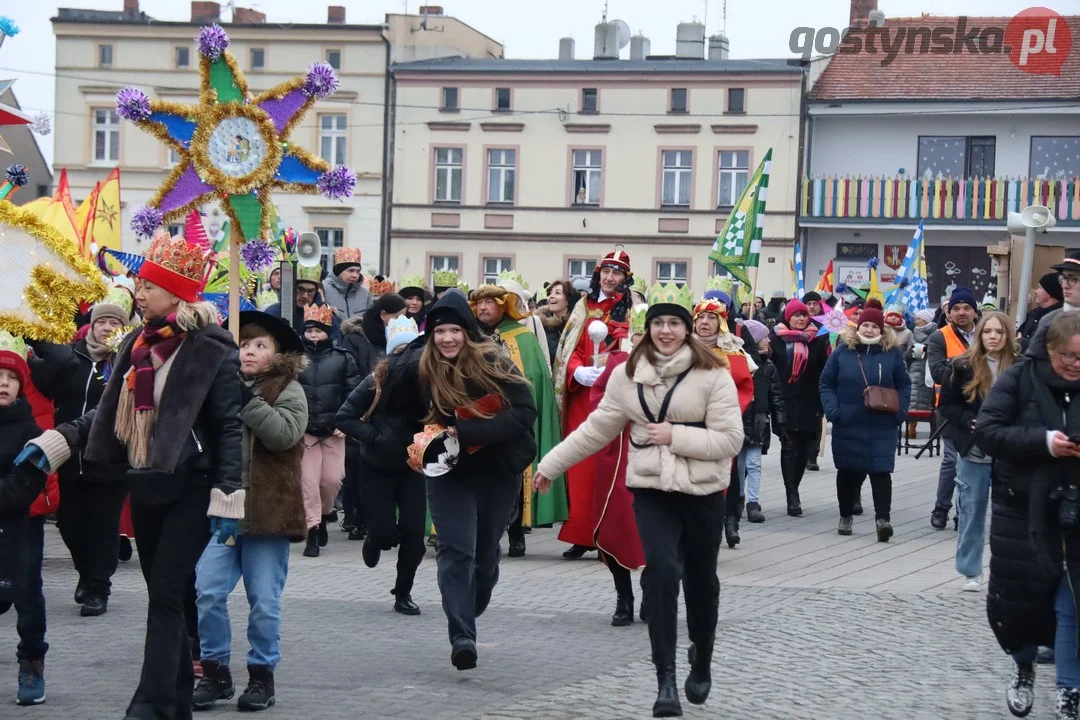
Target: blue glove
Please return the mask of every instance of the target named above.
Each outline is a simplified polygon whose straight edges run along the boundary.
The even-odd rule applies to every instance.
[[[210,517],[210,528],[212,537],[216,536],[219,543],[229,546],[235,545],[237,536],[238,520],[227,518]]]
[[[17,467],[24,464],[29,461],[40,470],[44,472],[48,472],[49,467],[47,459],[42,449],[37,445],[31,443],[26,445],[16,458],[13,464]]]

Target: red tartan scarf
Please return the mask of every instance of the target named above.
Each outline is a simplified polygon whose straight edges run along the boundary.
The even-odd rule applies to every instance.
[[[126,376],[119,403],[115,426],[115,434],[128,448],[133,467],[143,468],[148,466],[149,448],[155,415],[154,400],[154,388],[156,371],[164,365],[184,340],[185,334],[177,325],[175,314],[170,314],[164,321],[147,323],[133,344],[130,355],[131,369]]]

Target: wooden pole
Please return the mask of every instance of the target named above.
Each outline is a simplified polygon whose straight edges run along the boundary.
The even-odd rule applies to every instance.
[[[238,344],[240,331],[239,320],[239,309],[240,277],[239,273],[240,257],[239,249],[240,245],[239,239],[231,238],[229,245],[229,256],[230,260],[229,273],[228,318],[228,329]]]

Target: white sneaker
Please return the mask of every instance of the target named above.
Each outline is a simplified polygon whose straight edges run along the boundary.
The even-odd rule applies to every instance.
[[[982,579],[982,575],[972,577],[968,577],[967,581],[963,587],[963,592],[977,592],[981,589]]]

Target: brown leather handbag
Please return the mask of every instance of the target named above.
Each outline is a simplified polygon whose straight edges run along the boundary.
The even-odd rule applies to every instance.
[[[864,406],[869,410],[887,413],[898,413],[900,408],[899,394],[896,389],[877,385],[870,385],[867,379],[861,356],[856,352],[857,358],[866,387],[864,391]]]

